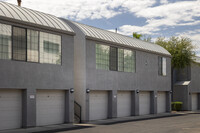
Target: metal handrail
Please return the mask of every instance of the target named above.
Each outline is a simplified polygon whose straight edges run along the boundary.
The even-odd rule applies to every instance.
[[[79,122],[80,124],[81,122],[81,116],[82,108],[80,104],[78,104],[75,100],[74,102],[74,114],[77,118],[78,116]]]

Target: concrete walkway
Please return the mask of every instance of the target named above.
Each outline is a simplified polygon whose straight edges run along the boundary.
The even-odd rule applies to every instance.
[[[110,125],[120,123],[122,123],[134,121],[138,121],[151,119],[155,119],[167,117],[173,117],[177,116],[190,114],[195,113],[200,113],[199,111],[194,112],[188,111],[184,112],[177,112],[167,113],[155,114],[139,116],[124,117],[118,118],[109,119],[103,120],[91,121],[87,123],[79,124],[65,124],[55,125],[45,126],[30,128],[23,128],[19,129],[9,130],[0,131],[0,133],[52,133],[66,131],[73,130],[77,130],[87,128],[91,128],[96,126],[97,125]]]

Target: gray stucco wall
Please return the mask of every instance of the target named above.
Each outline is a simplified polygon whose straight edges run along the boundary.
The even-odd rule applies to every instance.
[[[74,73],[73,63],[74,41],[73,36],[66,35],[62,34],[60,34],[56,32],[55,34],[61,35],[62,37],[62,65],[45,64],[26,62],[21,61],[5,60],[0,60],[1,67],[0,68],[0,88],[19,88],[23,89],[27,88],[54,89],[73,88],[73,71]],[[24,26],[23,24],[19,24],[7,23],[10,24],[26,28],[30,28],[32,29],[41,31],[41,29],[36,29],[38,28]],[[42,31],[50,33],[54,33],[47,30],[42,30]]]
[[[139,115],[139,94],[134,91],[138,89],[141,90],[157,91],[155,90],[164,91],[171,91],[171,58],[167,57],[167,76],[158,76],[158,55],[150,53],[140,51],[136,51],[136,73],[119,72],[115,71],[97,70],[96,66],[95,43],[103,43],[97,41],[87,40],[85,34],[79,29],[71,22],[63,19],[67,23],[72,27],[76,34],[74,42],[75,51],[74,52],[74,60],[75,58],[74,64],[75,72],[74,79],[75,85],[74,83],[75,91],[75,101],[81,105],[82,109],[82,122],[89,121],[89,93],[86,93],[86,89],[95,90],[108,90],[109,94],[108,101],[109,105],[108,112],[108,118],[112,118],[117,116],[117,100],[112,98],[117,95],[117,90],[132,90],[132,100],[131,115]],[[151,112],[156,112],[155,109]],[[167,109],[170,110],[170,107]]]
[[[135,89],[143,90],[147,90],[151,91],[155,90],[164,91],[170,91],[171,89],[171,59],[167,57],[167,76],[162,76],[158,75],[158,55],[140,51],[136,51],[136,72],[134,73],[123,72],[113,71],[102,70],[96,69],[96,61],[95,48],[95,44],[103,44],[100,42],[89,40],[87,40],[86,45],[86,76],[86,82],[87,80],[86,88],[90,88],[92,90],[137,90]]]
[[[46,64],[35,63],[19,61],[7,60],[0,60],[0,89],[23,89],[23,119],[22,123],[23,127],[31,127],[36,125],[36,99],[30,99],[29,96],[32,95],[36,95],[36,89],[59,89],[66,90],[66,99],[68,99],[68,104],[66,101],[66,107],[72,110],[70,111],[66,109],[66,122],[73,122],[73,94],[68,93],[70,88],[74,88],[74,63],[73,65],[74,59],[74,37],[70,35],[60,33],[51,31],[42,28],[36,28],[24,25],[23,23],[13,23],[6,21],[0,20],[0,23],[3,23],[21,27],[41,31],[61,35],[62,37],[62,65]]]
[[[173,100],[175,101],[179,101],[183,103],[182,108],[182,110],[190,110],[190,101],[189,88],[188,90],[189,86],[185,85],[176,85],[174,86],[173,95]]]
[[[192,64],[191,67],[191,86],[190,84],[191,88],[190,86],[190,92],[196,92],[200,93],[200,65],[198,64]]]
[[[186,67],[182,69],[176,70],[176,82],[181,81],[190,81],[189,85],[188,86],[184,85],[176,85],[174,86],[173,95],[173,101],[179,101],[183,102],[183,110],[191,110],[192,102],[190,93],[200,93],[200,77],[199,72],[200,74],[200,68],[199,64],[192,63],[191,66]],[[198,104],[200,104],[199,102]]]

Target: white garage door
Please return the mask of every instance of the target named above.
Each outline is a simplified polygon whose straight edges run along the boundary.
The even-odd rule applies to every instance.
[[[89,106],[90,110],[89,108],[89,115],[90,113],[89,118],[90,120],[94,120],[107,119],[108,109],[108,92],[106,91],[92,91],[88,94],[90,95],[90,99],[89,102],[90,102]]]
[[[20,128],[22,124],[22,95],[21,90],[0,90],[0,130],[11,129]]]
[[[193,93],[192,96],[192,110],[198,110],[198,97],[197,93]]]
[[[150,114],[150,92],[143,92],[141,91],[139,95],[139,114],[142,115]]]
[[[48,125],[56,124],[60,124],[64,123],[65,101],[65,92],[60,90],[37,90],[36,109],[36,118],[37,126]]]
[[[117,116],[120,117],[130,116],[131,114],[131,92],[129,91],[118,91],[117,100]]]
[[[158,92],[157,97],[157,111],[158,113],[162,113],[166,112],[166,92]]]

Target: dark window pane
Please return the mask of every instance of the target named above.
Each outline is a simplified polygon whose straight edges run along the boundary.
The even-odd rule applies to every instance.
[[[110,61],[109,59],[110,63],[110,70],[118,71],[117,70],[117,48],[113,47],[110,47]]]
[[[10,25],[0,24],[0,59],[11,59],[11,36],[12,34],[11,27]]]
[[[14,27],[13,28],[13,59],[15,60],[26,61],[26,30],[22,28]]]
[[[158,57],[158,74],[161,75],[162,75],[162,57]]]

